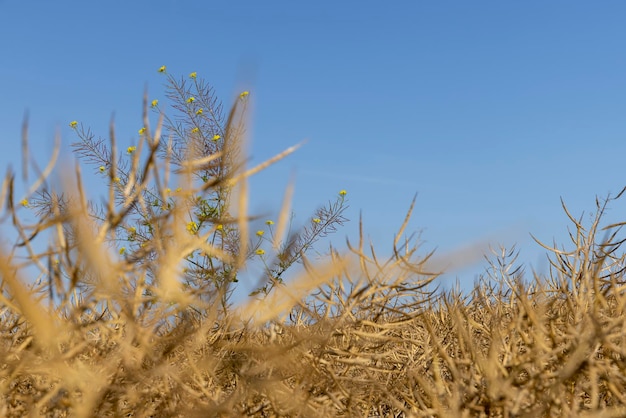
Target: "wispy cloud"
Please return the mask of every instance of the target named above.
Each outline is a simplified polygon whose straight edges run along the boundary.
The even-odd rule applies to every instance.
[[[380,176],[374,176],[362,175],[351,173],[350,174],[327,170],[305,170],[298,171],[301,176],[307,176],[319,178],[327,178],[344,180],[348,181],[382,185],[390,186],[391,185],[396,186],[413,187],[415,183],[399,179]]]

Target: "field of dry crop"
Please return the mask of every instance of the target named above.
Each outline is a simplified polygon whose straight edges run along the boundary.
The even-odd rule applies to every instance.
[[[289,189],[281,213],[256,232],[248,226],[256,214],[248,213],[248,178],[294,151],[295,147],[258,166],[247,167],[243,148],[248,92],[243,92],[229,111],[224,113],[210,86],[192,74],[179,80],[162,69],[172,115],[155,100],[145,99],[145,114],[137,145],[118,149],[114,126],[103,140],[77,120],[70,123],[77,137],[73,147],[80,164],[74,170],[58,171],[54,155],[24,197],[16,193],[14,172],[5,176],[0,193],[2,227],[16,238],[0,247],[0,415],[8,417],[37,416],[193,417],[230,416],[287,417],[479,417],[626,416],[626,303],[621,226],[603,224],[604,209],[622,194],[596,202],[596,217],[587,225],[564,210],[572,224],[571,240],[560,249],[550,247],[551,269],[546,277],[530,277],[516,262],[514,248],[493,253],[488,271],[469,294],[435,291],[433,283],[439,272],[429,270],[430,254],[419,254],[419,243],[404,239],[406,221],[392,244],[392,257],[380,258],[362,235],[352,238],[347,253],[332,250],[314,263],[306,256],[317,242],[344,224],[348,195],[344,190],[314,212],[303,230],[290,231]],[[265,267],[257,289],[244,304],[233,304],[232,297],[244,267],[252,262]],[[92,200],[82,184],[85,175],[100,176],[107,199]],[[60,190],[50,187],[52,175],[63,180]],[[292,274],[296,264],[305,267]]]

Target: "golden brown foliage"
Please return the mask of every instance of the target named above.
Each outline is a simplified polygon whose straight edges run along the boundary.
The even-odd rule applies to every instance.
[[[15,246],[0,249],[0,416],[128,416],[141,417],[270,416],[510,417],[626,415],[626,333],[623,258],[620,254],[619,224],[607,226],[608,236],[597,240],[606,203],[598,203],[596,216],[589,228],[570,216],[575,228],[570,252],[553,248],[550,276],[525,280],[512,251],[501,250],[491,261],[490,275],[477,282],[468,295],[452,291],[435,293],[432,284],[439,272],[429,272],[430,255],[418,256],[416,246],[399,244],[406,222],[395,240],[391,257],[380,259],[373,248],[365,248],[363,233],[347,253],[330,252],[328,259],[312,263],[303,254],[317,232],[292,239],[277,256],[276,269],[268,268],[268,275],[279,277],[296,258],[304,263],[304,271],[288,281],[269,276],[270,285],[239,306],[229,305],[225,281],[249,260],[256,249],[249,241],[245,187],[239,188],[238,219],[226,219],[226,206],[206,218],[206,233],[185,230],[185,212],[193,204],[183,199],[162,210],[151,209],[149,198],[167,202],[165,187],[159,179],[153,189],[146,179],[174,175],[158,162],[161,123],[154,134],[147,133],[139,147],[149,150],[142,165],[137,153],[121,182],[112,181],[118,174],[113,133],[108,158],[110,199],[99,213],[88,203],[79,170],[65,178],[65,190],[56,192],[45,188],[47,171],[36,182],[40,198],[46,200],[34,224],[25,224],[20,217],[24,209],[15,203],[13,174],[9,173],[2,184],[0,202],[17,235]],[[208,191],[225,194],[247,181],[244,159],[234,153],[226,163],[239,168],[216,167],[176,148],[181,186],[192,195]],[[134,230],[148,237],[126,254],[110,250],[118,229],[138,223],[130,216],[140,214],[151,230]],[[202,250],[214,262],[210,286],[185,281],[189,252]],[[207,165],[204,169],[229,172],[194,185],[184,167]],[[230,248],[224,242],[208,240],[219,230],[214,225],[237,225]],[[234,141],[240,130],[224,131],[225,139]],[[44,251],[35,239],[43,234],[49,239]],[[331,205],[325,219],[338,213]],[[212,150],[218,156],[226,150]]]

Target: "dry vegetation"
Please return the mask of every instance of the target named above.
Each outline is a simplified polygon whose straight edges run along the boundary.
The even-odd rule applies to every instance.
[[[327,257],[312,263],[306,256],[316,241],[344,223],[345,193],[315,212],[307,226],[296,234],[289,231],[289,189],[280,215],[262,231],[249,231],[254,216],[247,214],[247,178],[293,150],[249,170],[242,147],[247,94],[241,94],[225,119],[211,89],[193,75],[180,81],[167,74],[167,93],[177,117],[170,118],[146,98],[144,122],[137,145],[118,153],[113,126],[106,142],[73,122],[79,140],[73,145],[78,157],[108,185],[106,202],[100,206],[88,198],[79,169],[63,173],[63,190],[53,190],[48,184],[55,158],[38,176],[24,200],[16,196],[13,173],[6,174],[0,196],[4,224],[15,231],[15,241],[0,248],[0,416],[81,416],[189,417],[224,416],[387,416],[391,417],[472,416],[626,416],[626,332],[621,225],[602,226],[602,217],[609,199],[597,203],[597,214],[588,226],[568,214],[573,224],[569,250],[551,249],[550,276],[525,278],[513,251],[501,250],[492,257],[489,272],[469,294],[434,292],[432,284],[438,273],[428,271],[430,255],[417,255],[418,246],[403,238],[405,224],[397,234],[391,258],[381,260],[361,235],[345,254],[331,249]],[[266,273],[246,303],[233,305],[233,290],[250,262],[263,265]],[[150,106],[159,117],[152,131],[148,118]],[[287,276],[297,262],[304,266],[303,272]]]

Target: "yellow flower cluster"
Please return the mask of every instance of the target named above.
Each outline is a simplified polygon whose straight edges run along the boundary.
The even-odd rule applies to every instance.
[[[69,126],[73,129],[77,128],[78,122],[74,120],[69,123]]]
[[[158,106],[158,100],[154,99],[156,100],[152,100],[151,105],[152,108],[154,108]]]
[[[217,141],[222,137],[218,134],[217,134],[213,136],[212,140],[215,141]]]
[[[191,79],[195,79],[197,77],[197,73],[195,72],[193,72],[189,74],[189,76]]]
[[[162,66],[158,69],[159,74],[160,73],[165,73],[166,71],[166,66],[164,65]]]
[[[192,221],[191,221],[187,223],[186,228],[189,233],[194,235],[196,234],[198,230],[198,226],[196,222]]]
[[[139,129],[138,133],[141,135],[145,134],[146,130],[146,129],[147,128],[143,127]]]
[[[127,148],[127,152],[129,155],[136,151],[136,146],[131,146]]]

